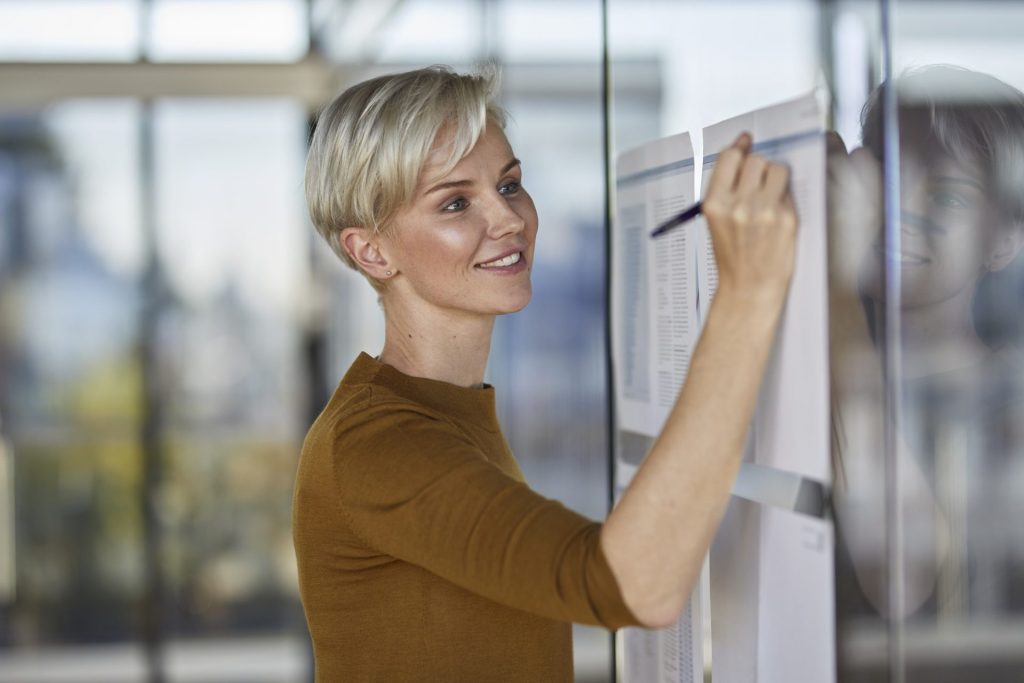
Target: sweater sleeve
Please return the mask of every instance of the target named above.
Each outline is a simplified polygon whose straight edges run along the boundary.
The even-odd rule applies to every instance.
[[[355,535],[374,551],[420,566],[459,586],[500,603],[552,619],[604,626],[610,630],[639,623],[629,610],[599,544],[600,525],[535,492],[488,461],[476,446],[451,424],[415,407],[374,404],[347,417],[335,434],[333,471],[341,513]]]

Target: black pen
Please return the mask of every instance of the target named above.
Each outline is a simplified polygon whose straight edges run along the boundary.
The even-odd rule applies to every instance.
[[[685,223],[700,215],[702,211],[702,202],[698,202],[656,228],[651,234],[651,238],[655,238],[667,232],[672,229]]]

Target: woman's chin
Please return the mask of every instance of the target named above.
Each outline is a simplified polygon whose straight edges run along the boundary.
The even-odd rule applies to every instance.
[[[524,309],[529,303],[532,297],[532,291],[528,290],[518,296],[511,298],[500,307],[499,314],[509,314],[518,312]]]

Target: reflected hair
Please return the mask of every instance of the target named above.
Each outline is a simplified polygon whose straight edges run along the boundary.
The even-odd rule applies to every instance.
[[[908,69],[893,81],[898,99],[900,135],[924,134],[927,140],[935,142],[944,153],[962,163],[978,164],[986,175],[990,196],[1005,219],[1018,223],[1024,222],[1024,93],[993,76],[956,66],[939,64]],[[888,85],[884,84],[873,92],[861,113],[863,144],[881,158],[882,144],[882,123],[880,92]]]
[[[493,65],[483,65],[474,74],[459,74],[448,66],[437,65],[426,68],[378,77],[354,85],[336,97],[319,115],[312,135],[305,171],[305,194],[312,224],[333,250],[349,267],[359,270],[339,240],[342,229],[349,227],[365,227],[377,234],[386,233],[396,212],[412,199],[420,173],[428,159],[442,129],[453,133],[441,174],[449,172],[474,147],[489,120],[504,129],[506,112],[494,101],[499,73]],[[379,290],[382,284],[368,277],[373,286]]]
[[[1001,230],[1024,230],[1024,93],[990,75],[951,65],[931,65],[908,70],[893,81],[898,100],[900,135],[923,135],[926,142],[934,142],[942,152],[962,163],[979,165],[985,175],[987,193],[1000,217],[995,226]],[[1024,349],[1024,316],[1019,315],[1020,301],[1024,300],[1024,252],[1020,252],[1006,268],[983,274],[977,282],[971,308],[972,323],[979,336],[990,348],[997,349],[1008,345]],[[862,112],[863,144],[882,159],[882,130],[880,94],[884,84],[873,92]],[[876,318],[873,308],[864,300],[872,335],[876,334]]]

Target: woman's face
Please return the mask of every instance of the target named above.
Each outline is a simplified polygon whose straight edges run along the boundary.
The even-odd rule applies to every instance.
[[[988,270],[999,215],[986,190],[984,176],[980,167],[954,158],[936,149],[923,149],[912,142],[901,149],[900,173],[901,177],[901,247],[898,255],[904,309],[935,305],[952,299],[962,293],[970,295],[979,277]],[[886,265],[884,235],[880,229],[862,275],[862,290],[876,300],[884,299],[882,274]]]
[[[494,315],[519,311],[530,301],[532,291],[530,278],[538,220],[534,203],[522,185],[522,169],[501,129],[490,122],[473,149],[447,174],[440,173],[450,135],[441,130],[433,152],[420,176],[413,200],[397,214],[385,249],[397,275],[389,285],[386,297],[401,297],[404,304],[452,313]]]

